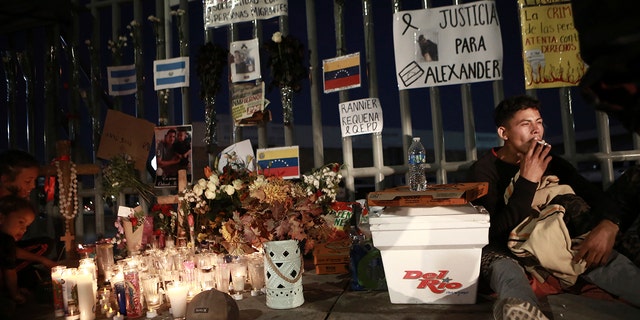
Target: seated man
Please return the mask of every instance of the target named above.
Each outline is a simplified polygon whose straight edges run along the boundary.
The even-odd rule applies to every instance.
[[[532,202],[542,176],[557,175],[560,184],[569,185],[589,206],[587,223],[585,227],[589,233],[581,244],[575,248],[574,263],[585,262],[587,267],[581,278],[640,308],[640,269],[626,257],[614,250],[617,235],[625,231],[638,216],[638,207],[631,204],[638,201],[638,186],[633,187],[621,185],[630,181],[625,178],[613,186],[619,193],[614,199],[583,178],[569,162],[551,153],[551,146],[543,142],[544,127],[537,100],[527,96],[519,96],[502,101],[495,110],[494,117],[498,135],[504,142],[504,146],[494,148],[471,166],[468,181],[489,182],[488,194],[473,202],[485,207],[491,215],[491,224],[489,232],[489,243],[483,250],[481,276],[497,294],[499,300],[494,309],[494,316],[498,319],[547,319],[539,309],[539,302],[520,263],[506,246],[511,231],[532,213]],[[504,200],[505,191],[518,172],[520,177],[514,181],[508,202]]]

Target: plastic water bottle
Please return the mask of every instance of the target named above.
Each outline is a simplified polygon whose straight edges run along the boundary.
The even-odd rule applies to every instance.
[[[420,137],[414,137],[413,141],[408,150],[408,163],[409,167],[408,180],[408,184],[411,191],[423,191],[427,189],[427,182],[425,173],[424,169],[424,165],[426,162],[426,151],[424,147],[420,141]]]

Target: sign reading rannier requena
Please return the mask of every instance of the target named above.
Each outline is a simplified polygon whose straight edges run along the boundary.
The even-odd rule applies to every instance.
[[[367,98],[363,99],[341,103],[339,105],[340,120],[342,137],[382,132],[383,126],[383,118],[382,109],[378,98]]]

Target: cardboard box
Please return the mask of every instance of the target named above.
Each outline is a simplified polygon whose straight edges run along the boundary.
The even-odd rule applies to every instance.
[[[351,240],[347,238],[341,240],[324,243],[320,243],[315,245],[313,250],[314,262],[315,265],[324,264],[335,264],[344,263],[348,264],[350,262],[350,258]]]
[[[392,188],[386,190],[370,192],[367,198],[369,206],[410,206],[417,207],[444,206],[463,205],[468,203],[487,194],[488,190],[488,183],[484,182],[476,182],[472,183],[456,183],[448,184],[430,185],[426,191],[410,191],[408,186],[404,186]]]
[[[349,273],[349,264],[347,263],[341,263],[337,264],[320,264],[315,266],[316,274],[320,275],[325,274],[345,274]]]
[[[469,204],[461,206],[410,208],[410,215],[400,216],[384,212],[378,217],[370,217],[370,225],[374,246],[380,250],[391,303],[406,304],[474,304],[476,299],[482,249],[488,242],[489,215]]]

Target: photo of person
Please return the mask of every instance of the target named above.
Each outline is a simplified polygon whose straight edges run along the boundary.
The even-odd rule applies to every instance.
[[[187,182],[191,182],[192,170],[192,126],[188,126],[156,127],[155,133],[156,145],[156,181],[155,185],[158,187],[170,187],[177,186],[178,182],[178,170],[187,170]]]
[[[438,52],[437,35],[433,34],[428,34],[425,38],[425,34],[420,34],[417,39],[416,43],[418,46],[420,54],[426,62],[438,61]]]
[[[251,40],[231,42],[229,58],[232,82],[238,82],[254,80],[261,77],[259,65],[260,65],[259,57],[258,42],[257,38]]]

